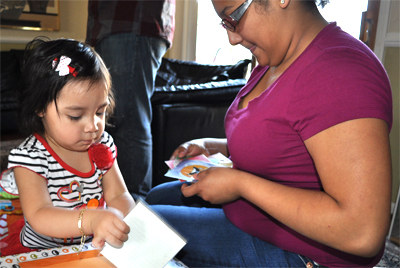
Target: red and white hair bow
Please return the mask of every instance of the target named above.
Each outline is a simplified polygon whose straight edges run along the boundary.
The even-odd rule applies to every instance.
[[[57,66],[58,67],[54,70],[59,72],[59,76],[65,76],[69,74],[72,74],[75,78],[78,73],[73,67],[69,66],[69,65],[71,62],[71,58],[70,58],[66,56],[61,56],[58,66],[57,63],[58,59],[56,57],[53,61],[52,64],[53,70],[57,64]]]

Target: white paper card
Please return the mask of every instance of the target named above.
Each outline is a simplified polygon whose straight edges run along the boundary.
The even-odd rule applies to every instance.
[[[118,268],[130,267],[147,268],[163,268],[173,258],[186,243],[186,240],[156,214],[150,208],[145,202],[140,200],[132,211],[126,216],[124,220],[130,227],[129,239],[122,248],[118,249],[106,244],[101,253],[104,256]]]

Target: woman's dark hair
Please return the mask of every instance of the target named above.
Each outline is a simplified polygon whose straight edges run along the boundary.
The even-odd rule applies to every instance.
[[[37,114],[44,113],[48,105],[54,101],[57,107],[57,98],[62,88],[69,82],[78,82],[89,81],[91,87],[101,83],[105,83],[108,94],[110,104],[107,109],[107,114],[110,115],[114,107],[114,98],[111,85],[111,77],[104,63],[99,55],[89,46],[75,40],[69,39],[61,39],[51,40],[45,37],[38,37],[26,45],[19,99],[19,124],[20,130],[23,134],[28,135],[35,133],[44,134],[44,128],[41,117]],[[75,69],[76,73],[72,74],[72,72],[62,77],[56,69],[62,56],[68,56],[71,60],[69,66]]]
[[[303,0],[304,4],[311,8],[314,8],[316,6],[321,6],[322,8],[325,7],[326,4],[329,3],[329,0]]]

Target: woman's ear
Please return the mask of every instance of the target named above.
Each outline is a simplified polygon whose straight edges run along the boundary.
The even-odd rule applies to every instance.
[[[286,7],[290,4],[291,0],[278,0],[279,2],[280,7],[283,9],[288,8]]]

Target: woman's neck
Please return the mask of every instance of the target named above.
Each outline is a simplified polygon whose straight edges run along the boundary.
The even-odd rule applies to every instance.
[[[293,16],[291,20],[288,21],[288,24],[291,29],[290,45],[289,46],[286,54],[283,60],[279,65],[275,66],[271,66],[269,71],[281,73],[285,70],[298,58],[317,36],[329,23],[321,16],[319,12],[313,12],[310,11],[306,12],[297,12],[296,16]]]

